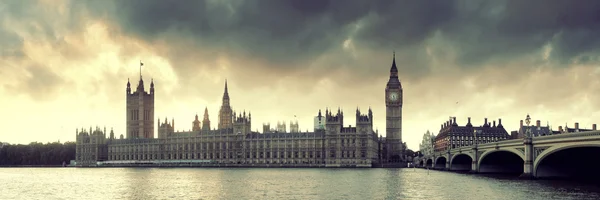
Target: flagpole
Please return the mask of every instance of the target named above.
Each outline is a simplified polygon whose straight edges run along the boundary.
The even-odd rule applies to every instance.
[[[141,68],[143,64],[141,60],[140,61],[140,68],[139,66],[140,72],[140,79],[142,79]]]

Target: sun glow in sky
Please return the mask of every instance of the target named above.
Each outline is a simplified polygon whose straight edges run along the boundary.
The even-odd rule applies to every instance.
[[[403,140],[416,151],[424,133],[429,130],[437,133],[441,124],[451,116],[456,116],[459,124],[464,125],[470,116],[474,125],[481,125],[486,117],[491,121],[501,118],[506,131],[516,130],[527,114],[554,127],[577,122],[585,129],[600,121],[600,58],[599,21],[596,16],[600,4],[596,1],[579,1],[564,5],[544,2],[545,7],[538,7],[539,1],[520,3],[481,2],[468,4],[452,1],[420,1],[416,2],[386,1],[268,1],[125,1],[9,0],[0,3],[0,119],[2,126],[0,141],[14,143],[74,141],[76,128],[102,127],[113,128],[117,136],[125,131],[125,91],[127,80],[135,87],[140,77],[139,61],[143,61],[142,73],[147,89],[152,78],[156,87],[155,118],[175,120],[177,130],[190,130],[196,113],[202,118],[204,107],[208,108],[212,127],[216,127],[226,78],[233,110],[252,112],[252,130],[260,129],[263,123],[298,120],[301,131],[313,130],[313,118],[320,110],[342,108],[346,114],[344,124],[354,126],[356,107],[365,112],[372,107],[376,129],[385,136],[385,104],[384,93],[394,50],[404,91],[403,126]]]

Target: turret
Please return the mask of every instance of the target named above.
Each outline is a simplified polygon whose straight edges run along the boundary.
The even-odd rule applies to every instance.
[[[356,125],[357,131],[362,130],[364,126],[366,130],[372,130],[372,112],[370,108],[369,110],[369,114],[367,115],[362,115],[359,109],[357,107],[356,120]],[[361,132],[364,134],[371,132],[369,131],[365,132]]]
[[[202,123],[202,130],[205,131],[209,131],[210,129],[210,122],[209,118],[208,111],[207,107],[205,107],[204,117]]]
[[[200,131],[200,122],[198,118],[198,117],[197,113],[195,116],[195,120],[192,123],[193,128],[191,129],[194,131]]]
[[[338,112],[334,117],[333,114],[327,110],[326,111],[327,113],[325,119],[326,117],[326,122],[325,126],[327,131],[327,134],[338,134],[341,129],[343,125],[343,115],[340,109],[341,108],[338,108]],[[336,132],[331,132],[328,130],[333,130]]]
[[[130,82],[128,77],[127,85],[126,86],[126,90],[127,94],[130,94],[131,93]]]
[[[235,116],[234,114],[233,124],[234,134],[243,134],[250,133],[251,131],[251,123],[248,115],[247,117],[244,109],[243,113],[239,113],[238,116]]]
[[[150,94],[153,95],[154,93],[154,86],[153,79],[151,79],[151,81],[150,88],[151,86],[150,90]]]
[[[226,78],[225,83],[225,85],[223,99],[226,100],[224,99],[229,99],[228,91],[227,80]]]
[[[140,76],[140,79],[138,83],[138,86],[136,91],[139,93],[143,93],[145,92],[144,87],[144,83],[142,78]]]
[[[369,120],[370,118],[371,124],[373,121],[373,115],[371,107],[369,107],[368,114]]]

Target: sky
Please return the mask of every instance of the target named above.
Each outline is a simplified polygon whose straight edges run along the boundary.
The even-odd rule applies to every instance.
[[[356,108],[366,113],[370,106],[374,111],[374,127],[380,135],[385,135],[385,90],[394,51],[404,94],[402,137],[410,149],[417,150],[425,131],[439,132],[440,125],[454,115],[461,126],[471,117],[473,125],[481,125],[486,117],[490,121],[500,119],[508,132],[518,129],[520,120],[528,114],[555,129],[566,124],[571,128],[576,121],[583,128],[589,128],[600,119],[600,1],[588,0],[571,1],[545,0],[513,1],[454,1],[270,0],[250,1],[228,0],[189,0],[173,1],[151,0],[105,0],[101,1],[71,0],[7,0],[0,3],[0,141],[14,143],[74,141],[77,128],[105,127],[119,135],[125,132],[125,91],[128,78],[136,87],[140,74],[139,62],[143,61],[142,73],[147,89],[151,78],[155,84],[155,118],[175,120],[175,130],[190,130],[196,113],[202,118],[204,109],[208,107],[212,128],[216,126],[226,78],[233,110],[252,112],[252,130],[262,129],[262,123],[297,120],[302,131],[313,130],[313,119],[319,110],[342,108],[345,114],[345,126],[354,125]]]

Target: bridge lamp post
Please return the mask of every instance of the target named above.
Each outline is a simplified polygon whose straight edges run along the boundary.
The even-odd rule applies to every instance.
[[[534,176],[533,159],[533,153],[532,134],[530,125],[531,121],[531,118],[529,114],[526,117],[525,121],[527,126],[526,127],[525,134],[523,140],[525,155],[523,174],[519,177],[524,178],[533,178]]]
[[[478,159],[478,140],[477,136],[478,132],[480,135],[482,132],[482,130],[473,129],[473,138],[474,144],[473,142],[472,150],[474,157],[474,159],[472,159],[471,173],[477,173],[478,171],[478,165],[477,167]]]

